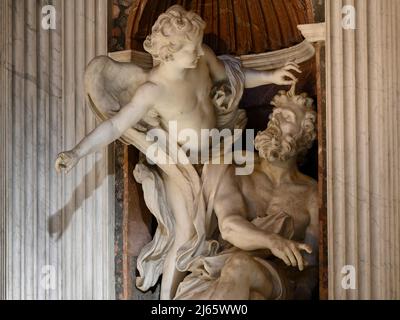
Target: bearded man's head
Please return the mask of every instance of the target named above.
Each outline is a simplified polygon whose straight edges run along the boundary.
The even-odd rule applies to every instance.
[[[293,158],[302,159],[311,147],[316,137],[316,113],[313,108],[313,100],[307,97],[307,94],[296,95],[292,91],[280,91],[273,99],[271,103],[274,107],[267,129],[258,133],[255,139],[255,148],[258,150],[260,157],[264,158],[270,162],[281,161],[286,161]]]

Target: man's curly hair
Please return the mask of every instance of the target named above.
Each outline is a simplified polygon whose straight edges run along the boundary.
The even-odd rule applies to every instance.
[[[259,152],[260,156],[272,162],[277,160],[284,161],[295,156],[300,163],[304,158],[308,150],[311,148],[316,137],[316,113],[313,106],[313,100],[307,97],[307,94],[295,95],[292,92],[280,91],[279,94],[274,97],[271,104],[275,106],[284,108],[289,104],[298,108],[304,112],[304,118],[302,122],[300,131],[294,136],[290,135],[282,136],[279,120],[275,117],[274,113],[271,114],[267,129],[258,133],[255,139],[255,147]]]

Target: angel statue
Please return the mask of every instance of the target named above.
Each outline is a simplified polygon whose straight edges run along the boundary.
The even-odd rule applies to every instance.
[[[118,139],[133,145],[149,158],[152,165],[147,162],[139,163],[134,170],[135,179],[142,184],[146,204],[157,220],[158,227],[152,241],[143,248],[139,257],[137,267],[140,274],[135,285],[144,292],[152,287],[162,274],[161,299],[172,299],[194,258],[209,255],[215,250],[215,243],[208,240],[207,232],[211,214],[207,208],[207,201],[202,194],[202,177],[204,170],[201,165],[193,165],[190,160],[204,149],[202,130],[243,129],[246,124],[246,113],[238,107],[244,89],[268,84],[291,85],[297,81],[292,71],[300,73],[299,65],[291,61],[283,67],[272,71],[259,71],[243,68],[239,60],[229,56],[216,57],[212,50],[201,42],[206,24],[197,13],[187,11],[179,5],[175,5],[159,16],[144,44],[144,49],[152,55],[154,67],[147,71],[132,63],[121,63],[104,56],[96,57],[88,66],[85,75],[86,92],[92,109],[103,122],[72,149],[60,153],[55,163],[56,171],[70,171],[81,158],[104,147]],[[156,130],[166,133],[166,141],[158,141],[154,157],[147,155],[154,144],[147,133]],[[197,134],[198,139],[187,139],[187,135],[179,134],[187,129]],[[178,133],[176,140],[169,135],[172,125]]]

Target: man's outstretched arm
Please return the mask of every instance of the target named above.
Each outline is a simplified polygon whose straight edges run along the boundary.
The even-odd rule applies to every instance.
[[[63,152],[58,155],[55,165],[56,170],[59,172],[64,169],[68,172],[76,165],[79,160],[87,155],[100,150],[114,141],[120,138],[125,131],[139,122],[152,106],[152,100],[155,95],[156,85],[149,83],[147,83],[139,87],[132,100],[126,105],[113,117],[103,122],[78,143],[72,150]]]

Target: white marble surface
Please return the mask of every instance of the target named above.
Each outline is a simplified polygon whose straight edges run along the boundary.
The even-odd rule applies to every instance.
[[[303,41],[301,43],[288,48],[259,54],[255,54],[243,55],[238,57],[242,62],[243,66],[247,68],[252,68],[258,70],[271,70],[282,67],[289,61],[293,61],[299,64],[309,60],[315,55],[315,50],[309,41]],[[115,52],[108,54],[111,58],[117,61],[123,62],[136,61],[146,68],[151,68],[152,59],[150,54],[133,50],[127,50],[123,51]],[[317,38],[315,37],[309,40],[314,40]]]
[[[107,53],[107,0],[53,0],[57,14],[57,29],[48,31],[40,28],[41,15],[39,10],[47,1],[22,0],[18,1],[2,0],[1,5],[1,28],[2,104],[1,112],[3,149],[1,161],[1,203],[2,215],[1,224],[6,228],[6,242],[2,241],[2,277],[3,291],[8,299],[105,299],[114,298],[113,197],[113,176],[109,172],[110,159],[106,150],[89,157],[78,166],[68,178],[55,174],[53,164],[58,152],[73,145],[95,127],[95,117],[85,104],[83,78],[85,66],[92,57]],[[43,278],[42,269],[46,264],[54,267],[56,283],[55,290],[46,290],[40,285]],[[50,236],[48,228],[49,220],[64,231],[58,237]],[[3,86],[3,81],[8,81],[8,86]]]
[[[399,208],[399,189],[400,175],[398,122],[400,118],[399,110],[399,81],[398,74],[399,56],[398,39],[400,24],[400,2],[396,0],[377,1],[373,0],[359,1],[342,1],[330,0],[325,2],[327,7],[327,127],[328,191],[328,245],[329,299],[400,299]],[[346,30],[342,28],[342,5],[355,5],[357,21],[356,30]],[[346,265],[355,266],[355,289],[345,290],[342,286],[342,268]]]
[[[11,39],[11,30],[9,22],[10,18],[8,15],[10,2],[2,1],[0,4],[0,28],[2,29],[2,33],[0,33],[0,83],[0,132],[1,146],[5,146],[10,137],[9,136],[6,127],[7,120],[9,116],[8,108],[6,108],[7,99],[11,96],[11,74],[7,62],[10,58],[11,54],[11,46],[9,46]],[[8,207],[8,204],[6,200],[8,195],[7,188],[7,182],[9,175],[7,171],[7,156],[5,152],[1,152],[0,159],[0,234],[0,299],[4,299],[6,295],[6,290],[5,286],[6,282],[6,231],[5,233],[6,217],[5,213]]]

